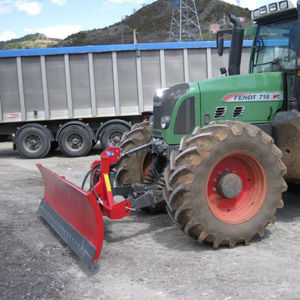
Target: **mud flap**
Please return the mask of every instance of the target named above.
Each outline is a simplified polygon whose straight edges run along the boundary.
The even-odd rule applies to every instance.
[[[40,204],[38,213],[63,240],[85,264],[90,265],[99,258],[103,244],[104,232],[103,216],[98,203],[94,195],[81,189],[61,176],[60,176],[39,164],[37,165],[42,175],[45,188],[44,197]]]

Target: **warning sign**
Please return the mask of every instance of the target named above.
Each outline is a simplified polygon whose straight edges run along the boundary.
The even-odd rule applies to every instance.
[[[228,95],[223,98],[223,102],[246,102],[265,101],[283,101],[283,92],[277,92],[273,93],[248,93],[232,94]]]

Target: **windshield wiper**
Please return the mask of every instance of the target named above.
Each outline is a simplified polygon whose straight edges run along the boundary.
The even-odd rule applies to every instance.
[[[253,66],[256,66],[257,65],[259,53],[265,46],[263,38],[260,36],[259,36],[256,42],[255,50],[256,54],[256,60]]]
[[[272,71],[279,71],[283,69],[282,60],[283,59],[277,58],[276,58],[271,61],[261,63],[257,63],[253,66],[255,67],[271,64],[272,64]]]

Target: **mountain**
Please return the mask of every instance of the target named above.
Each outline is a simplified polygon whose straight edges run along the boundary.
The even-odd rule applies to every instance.
[[[18,39],[13,39],[9,41],[1,42],[0,43],[0,50],[21,49],[45,48],[56,46],[61,40],[59,39],[55,39],[49,38],[43,34],[37,33],[35,34],[30,34]]]
[[[137,33],[137,39],[138,43],[158,42],[169,42],[169,34],[173,5],[173,0],[159,0],[143,7],[129,16],[127,16],[120,22],[102,29],[96,29],[88,31],[84,31],[71,35],[57,45],[60,46],[72,46],[87,45],[112,44],[133,43],[133,30],[136,29]],[[244,18],[247,24],[250,22],[251,13],[248,9],[244,9],[238,6],[232,5],[219,0],[195,0],[200,22],[202,32],[204,40],[210,40],[215,39],[215,34],[209,34],[209,25],[213,23],[219,23],[222,29],[232,27],[227,16],[231,13]]]
[[[13,40],[6,42],[0,42],[0,49],[13,49],[34,48],[57,47],[92,45],[117,44],[128,44],[133,43],[133,31],[136,30],[137,43],[164,42],[169,42],[169,34],[173,5],[173,0],[159,0],[143,7],[129,16],[125,16],[122,21],[105,28],[79,32],[68,36],[65,40],[51,39],[42,34],[35,34],[27,35],[22,38]],[[218,23],[223,30],[232,27],[227,14],[231,13],[243,18],[246,24],[250,23],[250,18],[251,14],[249,10],[218,0],[195,0],[200,22],[202,32],[203,40],[215,40],[215,34],[209,34],[209,25]]]

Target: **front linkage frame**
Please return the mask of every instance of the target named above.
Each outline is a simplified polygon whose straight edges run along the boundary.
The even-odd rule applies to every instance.
[[[114,173],[113,168],[120,158],[120,148],[114,147],[109,147],[101,153],[101,160],[93,162],[90,169],[82,184],[82,188],[78,187],[63,177],[51,171],[40,164],[37,165],[42,175],[45,188],[44,196],[39,207],[38,213],[56,232],[83,262],[89,266],[99,258],[103,244],[104,232],[103,215],[111,219],[121,219],[127,216],[133,211],[139,208],[150,207],[155,205],[156,200],[162,197],[161,193],[157,191],[154,185],[148,184],[135,184],[116,187],[111,185],[114,177]],[[148,144],[133,150],[129,153],[123,155],[128,155],[151,146]],[[122,196],[127,199],[115,204],[114,197],[118,195]],[[86,180],[90,176],[90,186],[88,191],[83,190]]]

